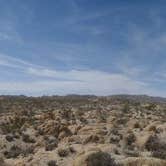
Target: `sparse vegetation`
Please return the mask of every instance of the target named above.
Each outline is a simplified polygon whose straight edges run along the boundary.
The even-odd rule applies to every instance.
[[[117,165],[114,160],[115,159],[112,159],[111,155],[108,155],[110,154],[103,152],[100,151],[96,152],[88,153],[78,157],[75,162],[74,165],[75,166],[85,166],[83,165],[92,166],[117,166]]]
[[[48,162],[48,166],[57,166],[56,161],[54,160],[52,160]]]
[[[69,153],[69,149],[67,148],[59,148],[58,151],[58,155],[61,157],[66,157]]]
[[[131,144],[132,146],[132,142],[133,144],[136,140],[136,136],[132,133],[129,133],[126,138],[126,144],[130,146]]]
[[[153,102],[148,100],[142,99],[131,98],[128,96],[98,97],[94,96],[69,96],[61,97],[57,96],[36,98],[23,96],[17,97],[7,96],[0,99],[0,106],[3,111],[0,112],[0,155],[2,156],[0,159],[1,163],[8,164],[8,166],[18,166],[19,164],[26,165],[27,163],[31,165],[39,166],[59,166],[63,165],[74,166],[126,166],[133,166],[137,165],[136,163],[144,164],[149,166],[152,162],[157,163],[165,163],[160,166],[165,166],[166,154],[166,116],[165,112],[166,102]]]

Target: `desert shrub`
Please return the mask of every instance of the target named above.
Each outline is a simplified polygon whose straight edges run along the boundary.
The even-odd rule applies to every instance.
[[[48,137],[45,137],[45,150],[47,151],[51,151],[55,149],[58,145],[58,140],[54,137],[50,137],[52,136]]]
[[[114,149],[113,150],[114,154],[119,155],[120,155],[120,153],[118,149],[116,148]]]
[[[68,156],[69,152],[69,149],[61,148],[58,149],[58,154],[60,157],[64,157]]]
[[[88,164],[86,165],[91,166],[114,166],[115,164],[115,162],[114,161],[108,153],[100,152],[96,153],[95,153],[89,156],[87,160]]]
[[[132,133],[130,133],[126,136],[125,140],[127,145],[130,145],[128,146],[132,145],[132,142],[133,144],[136,140],[136,136]]]
[[[5,157],[8,158],[16,158],[20,155],[26,156],[30,154],[33,154],[34,152],[34,148],[35,150],[34,146],[29,146],[24,149],[23,149],[16,145],[13,145],[10,149],[9,151],[5,151],[4,154]]]
[[[157,135],[154,135],[150,136],[145,145],[145,147],[147,150],[152,152],[152,156],[158,158],[162,159],[166,159],[166,144],[165,142],[161,142]]]
[[[21,126],[21,124],[19,128],[18,126],[18,124],[14,124],[10,123],[12,124],[6,123],[2,125],[1,128],[4,134],[11,133],[12,133],[18,130],[18,128],[19,130]]]
[[[139,123],[140,122],[137,122],[134,124],[134,128],[141,128],[141,127]]]
[[[84,144],[91,143],[103,143],[103,137],[96,135],[89,135],[83,142]]]
[[[139,152],[134,150],[126,149],[125,148],[124,152],[127,156],[132,157],[139,157]]]
[[[156,130],[156,126],[153,125],[149,127],[149,131],[153,131],[156,132],[157,128]]]
[[[166,150],[161,150],[159,149],[158,151],[154,151],[152,152],[152,156],[157,158],[164,159],[166,160]]]
[[[55,149],[57,146],[57,144],[55,143],[49,143],[51,144],[46,144],[45,147],[46,152],[47,151],[51,151]]]
[[[147,110],[155,110],[157,106],[155,103],[151,103],[145,107]]]
[[[87,119],[83,118],[85,117],[80,117],[79,119],[82,123],[87,124]]]
[[[19,156],[22,152],[21,148],[17,147],[19,146],[13,145],[10,149],[9,151],[5,151],[4,154],[5,157],[8,158],[15,158]]]
[[[84,113],[84,110],[80,109],[76,111],[75,112],[75,117],[78,118],[84,115],[85,111]]]
[[[45,145],[45,149],[46,151],[50,151],[54,150],[57,146],[57,144],[53,143],[49,144],[47,144]]]
[[[117,135],[119,135],[119,132],[117,128],[113,128],[110,130],[110,134]]]
[[[6,137],[5,137],[8,142],[10,142],[14,141],[14,136],[12,135],[6,135]]]
[[[126,113],[124,112],[129,112],[130,111],[130,107],[129,102],[126,102],[123,107],[122,110],[122,112]]]
[[[9,166],[4,160],[4,159],[1,155],[0,157],[0,166]]]
[[[163,146],[160,142],[157,136],[158,135],[151,135],[147,141],[145,145],[145,148],[149,151],[158,151],[158,150],[163,148]],[[165,144],[165,148],[166,150],[166,146]]]
[[[165,142],[161,142],[159,138],[158,139],[157,135],[153,135],[151,136],[150,136],[145,145],[145,147],[147,150],[152,152],[152,156],[157,158],[166,159],[166,144]]]
[[[1,128],[4,134],[10,133],[19,132],[21,127],[23,126],[26,120],[24,119],[26,118],[19,115],[18,116],[16,115],[12,118],[14,119],[10,119],[10,122],[5,123],[1,125]]]
[[[102,111],[103,110],[99,110],[97,111],[97,115],[99,122],[101,122],[105,123],[107,119],[107,115],[106,112]]]
[[[116,135],[112,135],[110,138],[110,143],[116,143],[114,144],[119,143],[120,139],[121,140],[120,136]]]
[[[27,143],[35,143],[36,141],[32,138],[30,138],[30,136],[26,134],[23,134],[22,136],[22,140]]]
[[[71,153],[75,153],[77,151],[71,146],[70,145],[69,150]]]
[[[126,118],[119,118],[116,120],[116,124],[120,125],[118,124],[122,125],[125,125],[127,123],[128,119]]]
[[[47,165],[50,166],[57,166],[56,161],[54,160],[50,160]]]
[[[4,160],[2,156],[0,156],[0,163],[3,164],[4,164]]]
[[[74,166],[85,166],[83,165],[92,166],[117,166],[117,165],[114,160],[111,156],[111,155],[105,152],[99,151],[96,152],[86,153],[84,155],[80,156],[77,158],[76,159],[74,163]]]
[[[72,134],[71,130],[67,127],[63,125],[61,125],[59,134],[58,139],[60,140],[66,137],[68,137],[72,135]]]
[[[35,147],[33,146],[29,146],[24,149],[22,149],[21,155],[23,155],[25,157],[29,155],[30,154],[34,154]]]
[[[72,113],[71,108],[64,108],[66,107],[62,108],[62,111],[61,109],[60,114],[63,119],[67,119],[67,120],[71,119],[72,115]]]

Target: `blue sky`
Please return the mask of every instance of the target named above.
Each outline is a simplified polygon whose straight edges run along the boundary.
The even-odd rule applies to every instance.
[[[124,0],[90,0],[20,0],[0,0],[0,94],[5,94],[46,95],[50,95],[57,94],[62,95],[74,93],[81,94],[91,94],[100,95],[121,94],[125,93],[132,94],[146,94],[156,96],[166,96],[166,54],[166,13],[165,9],[166,1],[162,0]]]

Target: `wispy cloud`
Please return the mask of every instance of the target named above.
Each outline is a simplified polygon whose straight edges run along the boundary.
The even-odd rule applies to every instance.
[[[8,34],[0,32],[0,40],[10,40],[10,36]]]
[[[8,41],[19,44],[23,44],[24,43],[22,38],[21,36],[16,29],[14,23],[10,20],[4,22],[3,20],[0,20],[0,40],[1,42]]]
[[[25,69],[31,67],[31,66],[35,67],[39,67],[41,66],[35,65],[26,61],[22,60],[18,58],[12,57],[4,54],[0,54],[0,66],[4,66],[12,68]]]
[[[79,77],[83,77],[82,81],[67,81],[51,80],[53,81],[46,80],[42,80],[30,82],[19,82],[21,81],[14,82],[10,82],[10,81],[3,83],[2,81],[0,84],[0,91],[11,93],[15,93],[19,94],[21,93],[26,94],[41,95],[45,93],[52,94],[69,94],[71,93],[86,94],[107,95],[115,93],[143,93],[146,86],[140,82],[134,81],[128,78],[121,75],[119,75],[113,74],[113,75],[100,72],[96,72],[96,71],[89,73],[89,76],[85,76],[85,72],[78,72],[77,70],[77,74],[79,74]],[[125,84],[126,86],[123,85]]]
[[[0,84],[0,91],[2,92],[24,93],[26,94],[30,92],[33,94],[41,94],[45,92],[52,93],[57,93],[66,94],[70,93],[89,94],[106,95],[114,93],[135,93],[142,92],[147,86],[147,84],[133,79],[123,74],[113,73],[109,73],[101,71],[93,70],[72,70],[66,71],[56,70],[52,70],[45,67],[35,65],[19,59],[3,55],[0,58],[1,61],[0,65],[9,67],[14,68],[23,68],[24,74],[29,75],[35,76],[36,78],[35,80],[30,82],[18,81],[13,82],[9,80],[10,81],[3,83],[2,81]],[[49,78],[53,78],[53,80],[47,79]]]

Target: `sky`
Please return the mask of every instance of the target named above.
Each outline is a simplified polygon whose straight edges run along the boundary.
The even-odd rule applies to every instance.
[[[53,95],[80,94],[106,95],[119,94],[143,94],[166,97],[166,12],[165,8],[166,4],[166,0],[115,0],[71,0],[0,0],[0,94],[5,95],[26,95],[30,96]]]

